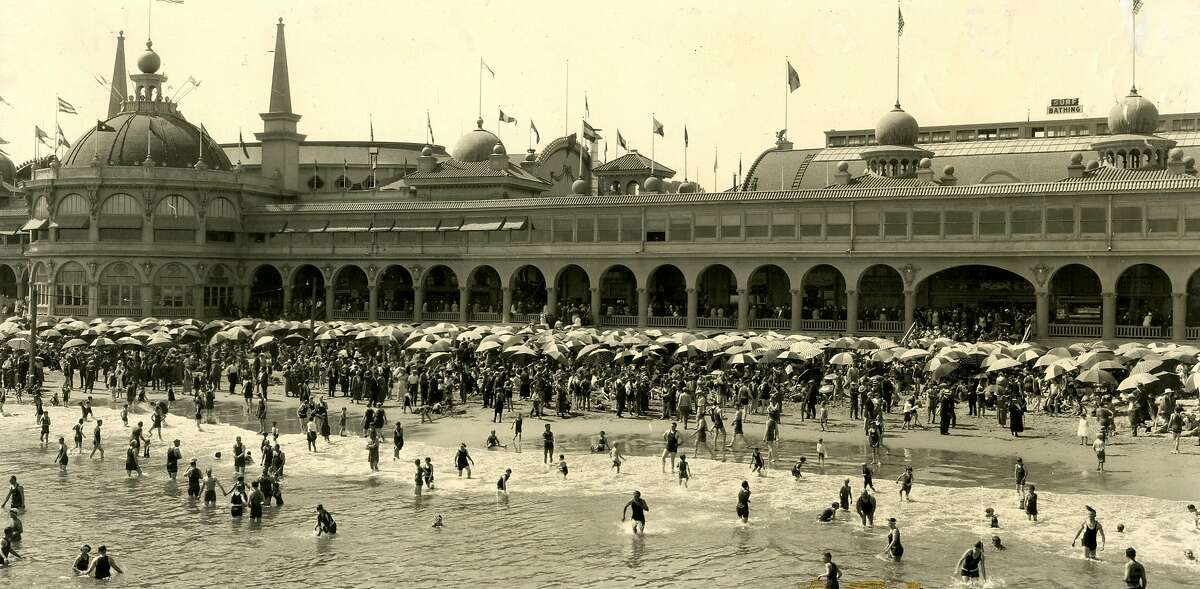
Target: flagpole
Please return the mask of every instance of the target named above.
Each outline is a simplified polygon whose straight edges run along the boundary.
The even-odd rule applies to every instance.
[[[56,159],[58,156],[59,140],[59,136],[62,135],[58,117],[59,111],[58,102],[60,99],[56,94],[55,119],[55,123],[56,135],[54,139],[54,154]]]
[[[688,181],[688,143],[685,138],[684,147],[684,159],[685,163],[684,166],[685,178],[685,182]],[[685,130],[686,132],[686,125]]]
[[[654,173],[655,159],[655,143],[654,136],[656,135],[656,131],[654,123],[656,120],[655,114],[652,112],[652,134],[651,136],[652,152],[650,174],[652,177]]]
[[[478,110],[478,118],[482,120],[482,77],[483,61],[481,56],[480,59],[478,74],[478,91],[479,95]]]
[[[565,76],[564,99],[564,136],[567,135],[569,128],[569,59],[565,59]]]
[[[1137,1],[1134,0],[1133,4],[1132,17],[1131,55],[1131,82],[1132,88],[1136,89],[1136,27],[1137,5]]]
[[[895,86],[896,104],[898,108],[900,103],[899,97],[900,81],[900,39],[902,31],[899,25],[901,14],[900,0],[897,0],[898,18],[896,41],[896,71]]]
[[[790,58],[785,55],[785,102],[784,100],[785,108],[785,123],[783,127],[785,137],[789,124],[789,119],[788,112],[790,89],[790,71],[787,69],[790,64]]]

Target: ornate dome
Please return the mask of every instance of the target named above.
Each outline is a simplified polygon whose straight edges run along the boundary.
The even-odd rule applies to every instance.
[[[200,155],[201,134],[199,129],[177,114],[158,112],[124,112],[104,122],[116,132],[98,132],[94,126],[78,139],[62,160],[63,167],[90,167],[94,154],[105,166],[141,166],[147,155],[147,141],[149,141],[149,155],[156,165],[177,168],[192,168]],[[204,136],[203,160],[209,169],[229,171],[232,167],[226,154],[211,137]],[[153,121],[153,134],[149,128]]]
[[[686,181],[679,185],[678,189],[678,193],[682,194],[693,193],[697,192],[697,186],[694,182]]]
[[[161,58],[152,48],[152,42],[147,40],[146,51],[138,58],[137,65],[140,71],[147,74],[155,74],[161,66]]]
[[[492,154],[498,143],[503,150],[503,145],[500,139],[494,134],[482,128],[483,122],[481,118],[477,122],[477,129],[473,130],[460,138],[451,151],[452,158],[464,162],[483,162],[488,161],[488,156]]]
[[[16,174],[16,168],[13,162],[9,158],[2,154],[0,154],[0,181],[6,182],[11,184],[15,184]]]
[[[916,119],[903,110],[898,102],[892,111],[885,114],[878,122],[875,129],[876,143],[882,146],[914,146],[918,140],[919,126]]]
[[[662,192],[663,187],[663,183],[661,179],[655,176],[651,176],[644,181],[644,191],[651,193],[657,193]]]
[[[1113,135],[1127,134],[1142,135],[1151,135],[1156,132],[1158,125],[1158,110],[1152,102],[1138,94],[1136,88],[1132,88],[1129,95],[1111,109],[1108,118],[1108,125],[1109,133]]]

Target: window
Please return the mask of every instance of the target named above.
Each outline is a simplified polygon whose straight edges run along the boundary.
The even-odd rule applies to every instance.
[[[597,241],[604,242],[616,242],[619,238],[619,217],[613,216],[600,216],[597,220]]]
[[[1080,234],[1104,234],[1108,232],[1107,223],[1107,209],[1099,207],[1080,207]]]
[[[931,132],[931,142],[938,143],[950,142],[951,138],[951,135],[949,131],[941,131],[937,132]]]
[[[897,212],[884,212],[884,233],[885,237],[898,237],[903,238],[908,236],[908,211],[901,211]]]
[[[1148,208],[1148,233],[1152,235],[1169,235],[1178,233],[1179,219],[1179,211],[1177,205],[1150,205]]]
[[[219,308],[226,307],[232,304],[233,300],[233,288],[230,284],[230,280],[223,266],[218,265],[212,268],[207,279],[207,283],[204,287],[203,292],[204,299],[203,303],[205,307],[212,308]]]
[[[975,139],[975,130],[961,130],[956,132],[956,141],[971,141]]]
[[[697,239],[716,239],[716,234],[717,219],[716,215],[701,215],[699,214],[695,216],[694,237]]]
[[[745,233],[747,238],[759,238],[766,239],[769,235],[770,214],[764,211],[762,212],[750,212],[746,214],[745,227]]]
[[[944,234],[947,236],[971,236],[974,232],[974,213],[971,211],[948,211],[944,212]]]
[[[1032,137],[1037,138],[1042,138],[1046,137],[1046,132],[1044,127],[1031,127],[1031,133]]]
[[[589,216],[581,216],[576,219],[577,228],[576,235],[576,241],[581,242],[595,242],[595,236],[594,225],[595,219]]]
[[[918,144],[930,143],[930,134],[927,132],[921,132],[918,136]]]
[[[666,241],[666,230],[668,221],[666,217],[661,215],[647,215],[645,222],[645,242],[661,242]]]
[[[998,135],[999,139],[1016,139],[1020,138],[1020,128],[1016,127],[1011,128],[1003,128],[999,129]]]
[[[1114,233],[1137,234],[1141,234],[1143,229],[1143,209],[1139,206],[1117,206],[1113,208],[1113,214],[1112,225]]]
[[[721,237],[724,239],[741,239],[742,235],[742,215],[738,213],[721,214]]]
[[[529,220],[530,230],[530,236],[529,241],[537,243],[544,243],[550,241],[551,233],[551,223],[550,218],[540,217],[534,217]]]
[[[325,181],[318,175],[314,175],[309,178],[307,182],[308,187],[312,190],[316,191],[321,189],[325,185]]]
[[[799,229],[801,238],[820,238],[822,235],[822,221],[821,214],[817,212],[806,212],[800,214],[800,222]]]
[[[1196,131],[1196,119],[1177,119],[1172,121],[1172,131]]]
[[[979,235],[1000,236],[1006,235],[1006,215],[1005,211],[999,210],[987,210],[979,212]]]
[[[351,188],[352,183],[350,179],[343,175],[339,175],[335,182],[335,187],[339,189],[344,190]]]
[[[669,236],[671,241],[691,241],[692,237],[692,229],[690,216],[686,215],[672,215],[670,218]]]
[[[55,301],[57,305],[81,307],[88,305],[86,271],[78,263],[70,263],[60,270],[54,286]],[[45,282],[40,282],[39,287],[39,299],[42,299],[41,294],[48,291],[45,287]]]
[[[993,128],[986,129],[979,129],[977,132],[977,139],[982,140],[993,140],[998,138],[998,133],[997,129]]]
[[[825,234],[828,237],[849,237],[850,233],[850,220],[848,212],[829,212],[826,219]]]
[[[553,242],[574,242],[574,220],[570,217],[555,217],[553,220]]]
[[[912,231],[914,236],[931,237],[938,237],[941,233],[941,214],[937,211],[913,211],[912,218]]]
[[[1096,124],[1096,135],[1108,135],[1109,131],[1107,123],[1101,123]]]
[[[236,239],[236,233],[231,231],[205,231],[205,241],[210,242],[235,243]]]
[[[1016,209],[1012,211],[1012,220],[1011,233],[1025,235],[1038,235],[1042,233],[1042,211],[1039,209]]]
[[[842,147],[846,146],[847,142],[847,138],[844,136],[829,137],[828,147]]]
[[[124,262],[117,262],[105,270],[100,280],[99,291],[99,304],[107,306],[135,307],[140,305],[140,299],[141,281],[132,267]]]
[[[154,293],[154,305],[160,307],[184,307],[191,306],[191,280],[187,270],[178,264],[173,263],[161,269],[155,280]]]
[[[856,211],[854,221],[854,236],[860,238],[878,238],[880,231],[880,213],[877,211]]]
[[[1188,233],[1200,233],[1200,204],[1187,204],[1185,210],[1185,231]]]
[[[1075,234],[1075,213],[1074,208],[1048,208],[1046,211],[1046,234]]]
[[[621,242],[639,242],[643,239],[641,218],[637,216],[625,216],[621,218],[620,228],[621,238]]]
[[[771,235],[775,239],[794,239],[796,235],[796,221],[795,214],[790,212],[781,213],[777,212],[772,215]]]
[[[854,136],[848,136],[848,146],[860,146],[865,145],[866,137],[862,135],[858,135]]]
[[[1055,126],[1048,128],[1046,136],[1051,138],[1066,137],[1069,135],[1069,130],[1064,126]]]

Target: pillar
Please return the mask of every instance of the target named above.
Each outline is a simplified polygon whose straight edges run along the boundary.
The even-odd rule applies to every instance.
[[[25,300],[27,296],[28,281],[24,273],[17,276],[17,291],[16,296],[17,300]]]
[[[903,330],[906,334],[914,322],[916,299],[916,292],[911,290],[906,290],[903,292],[904,300],[903,323]]]
[[[1116,309],[1115,300],[1116,296],[1114,292],[1104,292],[1102,295],[1102,339],[1111,339],[1115,338],[1116,314]]]
[[[687,306],[686,327],[689,329],[696,329],[698,326],[697,313],[698,315],[698,293],[695,287],[687,288]]]
[[[285,281],[282,287],[283,301],[283,312],[286,313],[290,312],[292,297],[293,286],[286,282],[286,276]],[[247,292],[245,308],[249,308],[249,298],[250,300],[249,292]]]
[[[1045,338],[1049,337],[1049,328],[1048,330],[1050,312],[1049,295],[1049,291],[1036,292],[1036,310],[1035,321],[1036,337]]]
[[[858,293],[854,290],[847,290],[846,293],[847,308],[846,333],[850,335],[855,335],[858,331]]]
[[[545,308],[545,312],[551,319],[551,323],[556,317],[558,308],[557,289],[554,287],[547,287],[546,290],[547,300]]]
[[[508,285],[501,288],[502,299],[501,322],[508,323],[512,321],[512,315],[511,310],[513,302],[512,299],[512,289]]]
[[[802,320],[802,291],[798,289],[790,289],[791,301],[790,330],[797,332],[801,330]]]
[[[370,282],[368,286],[369,290],[368,313],[368,321],[376,321],[378,313],[378,295],[379,287],[378,282]]]
[[[425,289],[424,285],[423,284],[414,285],[413,292],[413,319],[414,323],[421,323],[423,320],[423,313]]]
[[[590,287],[590,305],[593,325],[600,325],[602,312],[601,311],[601,304],[600,289],[597,287]]]
[[[333,284],[326,283],[324,287],[324,296],[325,318],[326,321],[333,321],[334,299],[334,288]]]
[[[1186,339],[1186,321],[1188,301],[1188,294],[1185,292],[1177,292],[1172,294],[1172,331],[1171,338],[1177,341],[1182,341]]]
[[[142,233],[142,243],[154,243],[154,232],[153,217],[148,217],[144,219],[141,227]]]
[[[738,299],[737,322],[737,329],[741,331],[745,331],[749,329],[749,297],[748,290],[744,288],[737,289]]]
[[[638,306],[637,311],[638,315],[637,324],[639,328],[644,328],[648,327],[649,308],[649,294],[647,288],[637,288],[637,304]]]
[[[88,315],[92,317],[98,316],[99,296],[99,285],[95,282],[91,282],[87,284],[88,294]]]
[[[141,313],[143,317],[147,317],[152,316],[153,302],[153,286],[149,283],[143,283],[140,288],[141,292]]]
[[[89,241],[94,243],[99,241],[99,234],[98,215],[92,215],[90,216],[88,228],[89,236]]]
[[[192,316],[201,321],[205,316],[204,285],[201,284],[197,284],[192,286]]]
[[[240,303],[239,304],[240,308],[244,311],[249,308],[250,303],[251,289],[249,285],[241,285],[236,287],[239,294]],[[286,294],[287,288],[282,289]]]
[[[461,323],[465,323],[469,321],[470,313],[469,314],[470,296],[470,292],[469,287],[463,286],[459,286],[459,314],[458,321]]]

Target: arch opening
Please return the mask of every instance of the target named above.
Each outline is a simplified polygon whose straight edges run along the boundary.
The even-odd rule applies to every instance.
[[[649,276],[647,286],[649,297],[649,315],[655,317],[687,317],[687,291],[686,278],[680,269],[673,265],[668,264],[656,268]]]
[[[987,265],[965,265],[944,269],[922,280],[915,292],[916,298],[914,320],[920,327],[932,330],[939,335],[961,340],[998,340],[1019,341],[1032,320],[1036,306],[1036,298],[1033,285],[1025,278],[1011,271]]]

